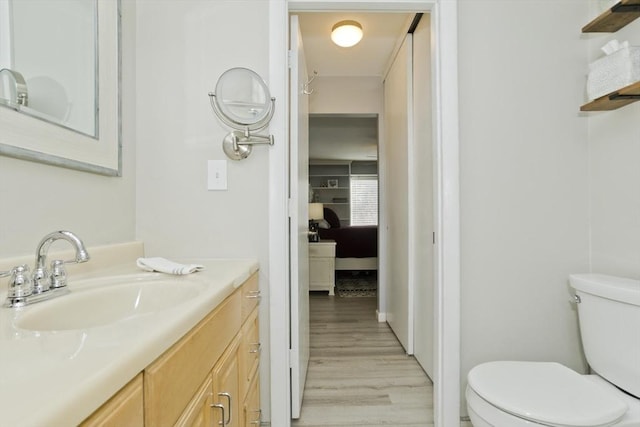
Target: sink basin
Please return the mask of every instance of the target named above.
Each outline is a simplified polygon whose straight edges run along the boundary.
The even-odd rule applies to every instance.
[[[54,331],[84,329],[106,325],[133,317],[168,309],[197,296],[203,289],[203,284],[196,282],[189,282],[170,280],[154,280],[150,281],[135,281],[76,290],[66,295],[30,306],[16,319],[15,325],[21,329],[40,331]]]

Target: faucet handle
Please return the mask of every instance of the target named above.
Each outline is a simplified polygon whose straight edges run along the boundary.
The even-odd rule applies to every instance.
[[[32,294],[33,290],[31,279],[29,277],[29,269],[27,265],[21,265],[14,267],[11,271],[11,277],[9,281],[8,294],[8,298],[19,298],[26,297]]]
[[[65,261],[59,260],[54,260],[51,264],[51,277],[50,283],[51,289],[56,289],[64,287],[67,285],[67,275],[64,266]]]
[[[33,294],[39,294],[48,291],[50,288],[50,277],[49,273],[46,268],[42,267],[36,267],[32,275],[33,279]]]

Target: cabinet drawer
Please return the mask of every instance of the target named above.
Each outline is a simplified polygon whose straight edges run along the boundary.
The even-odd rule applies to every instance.
[[[245,427],[253,427],[260,426],[261,420],[260,390],[259,377],[255,376],[251,384],[243,406],[243,422],[241,425]]]
[[[260,294],[258,280],[258,273],[256,272],[243,284],[241,288],[242,298],[242,312],[241,314],[243,322],[259,303],[260,299]]]
[[[240,351],[240,368],[241,376],[240,380],[241,392],[241,396],[245,395],[251,382],[257,370],[259,363],[261,348],[259,332],[258,309],[255,309],[251,314],[243,326],[242,331],[242,335]]]
[[[317,282],[325,282],[329,283],[334,281],[335,269],[335,261],[332,259],[315,259],[310,261],[309,265],[310,273],[310,282],[314,283]]]
[[[241,325],[241,293],[236,291],[224,301],[192,330],[148,367],[144,373],[145,420],[146,425],[158,426],[173,425],[196,393],[213,366],[240,329]]]
[[[335,243],[327,244],[318,244],[311,243],[309,246],[309,257],[328,257],[332,258],[335,257]]]

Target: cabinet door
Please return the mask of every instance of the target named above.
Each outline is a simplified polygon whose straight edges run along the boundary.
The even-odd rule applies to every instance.
[[[260,393],[259,380],[258,375],[255,375],[251,384],[243,406],[243,427],[255,427],[260,425],[261,419]]]
[[[236,427],[240,426],[240,406],[242,403],[240,395],[239,378],[239,370],[238,355],[239,341],[237,337],[228,348],[213,369],[213,397],[214,405],[221,405],[213,409],[213,425],[227,427]],[[224,411],[224,421],[222,417]]]
[[[213,408],[210,406],[213,404],[212,391],[213,382],[211,375],[209,375],[176,423],[176,426],[183,427],[212,427],[212,416]]]
[[[232,343],[241,328],[241,300],[239,292],[235,292],[222,303],[190,332],[145,369],[144,380],[145,423],[150,426],[167,426],[175,424],[199,389],[206,377],[211,374],[212,368],[228,348],[228,343]]]

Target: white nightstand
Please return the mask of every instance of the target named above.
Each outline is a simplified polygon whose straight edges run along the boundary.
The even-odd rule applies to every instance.
[[[321,242],[309,242],[309,291],[328,291],[330,295],[334,295],[335,279],[335,252],[336,242],[332,240],[322,240]]]

